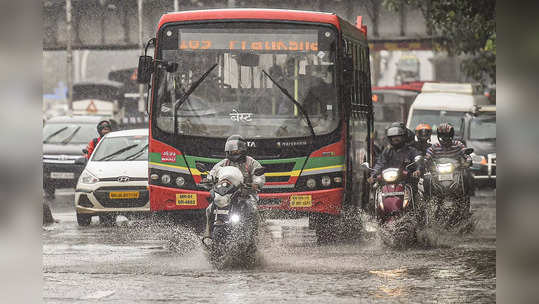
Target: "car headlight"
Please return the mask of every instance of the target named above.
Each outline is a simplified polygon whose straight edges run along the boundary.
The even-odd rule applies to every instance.
[[[445,174],[452,173],[454,169],[453,164],[449,163],[444,163],[446,164],[438,164],[437,167],[437,171],[441,174]]]
[[[99,179],[86,170],[85,169],[79,178],[79,183],[86,184],[94,184],[100,181],[99,180]]]
[[[478,164],[487,165],[487,159],[482,155],[478,155],[473,153],[469,156],[471,156],[473,164],[475,165]]]
[[[393,182],[397,180],[398,176],[398,170],[396,169],[387,169],[382,172],[382,176],[385,182]]]

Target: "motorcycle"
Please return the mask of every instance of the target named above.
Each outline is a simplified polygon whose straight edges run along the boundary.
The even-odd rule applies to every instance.
[[[417,218],[423,214],[419,211],[420,206],[415,200],[412,186],[409,182],[408,178],[411,173],[406,171],[412,166],[422,161],[423,156],[417,156],[412,163],[404,167],[398,168],[388,168],[382,171],[382,174],[376,177],[376,182],[373,187],[375,189],[374,193],[375,215],[379,223],[382,240],[388,245],[395,247],[406,247],[416,242],[416,231],[420,220]],[[362,165],[365,169],[372,170],[368,166],[368,162]]]
[[[446,158],[441,158],[433,160],[428,172],[425,175],[425,183],[428,184],[427,198],[427,224],[431,225],[434,224],[446,228],[452,228],[456,227],[471,217],[470,202],[470,196],[466,188],[465,175],[471,164],[462,159]],[[468,148],[463,152],[468,155],[473,152],[473,148]]]
[[[240,265],[249,266],[255,263],[256,256],[258,229],[258,212],[253,202],[255,197],[254,190],[245,185],[241,171],[237,168],[232,166],[220,167],[216,181],[204,180],[197,186],[210,191],[210,200],[213,204],[210,213],[210,237],[203,237],[202,242],[208,252],[210,262],[219,270],[227,265]],[[208,170],[203,164],[197,163],[196,167],[200,172],[208,174]],[[264,174],[265,168],[257,168],[254,173],[258,176]]]

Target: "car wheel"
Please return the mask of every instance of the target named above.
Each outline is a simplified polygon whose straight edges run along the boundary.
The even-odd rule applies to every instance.
[[[90,215],[84,214],[80,214],[78,213],[76,214],[77,218],[77,222],[79,226],[88,226],[91,222],[91,220],[92,216]]]
[[[103,215],[99,215],[99,219],[101,224],[108,226],[111,226],[115,224],[116,220],[116,215],[112,214],[105,214]]]

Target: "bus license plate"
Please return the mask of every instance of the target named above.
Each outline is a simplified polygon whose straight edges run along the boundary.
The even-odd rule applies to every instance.
[[[441,174],[438,176],[438,180],[441,181],[449,181],[453,180],[453,178],[452,174]]]
[[[197,195],[193,193],[179,193],[177,194],[176,195],[176,205],[196,206],[197,204]]]
[[[134,199],[139,198],[139,192],[137,191],[124,191],[122,192],[110,192],[109,194],[109,198],[112,199]]]
[[[300,207],[298,208],[312,207],[312,199],[311,195],[292,195],[290,198],[290,207]]]
[[[74,173],[72,172],[51,172],[50,176],[54,179],[74,179]]]

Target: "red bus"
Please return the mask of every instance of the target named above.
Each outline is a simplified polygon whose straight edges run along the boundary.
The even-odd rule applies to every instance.
[[[320,238],[335,233],[336,222],[347,212],[355,212],[369,199],[363,174],[359,169],[362,161],[355,152],[361,149],[370,154],[370,137],[373,127],[368,45],[365,25],[355,26],[334,14],[317,12],[267,9],[221,9],[170,13],[162,16],[154,43],[154,58],[142,55],[139,61],[138,78],[140,83],[151,83],[149,165],[150,202],[152,211],[163,211],[184,214],[202,213],[207,206],[208,192],[197,186],[203,177],[196,167],[196,162],[211,166],[225,157],[224,148],[226,138],[234,134],[242,135],[248,142],[248,154],[258,160],[266,169],[266,183],[260,194],[259,209],[309,216],[311,226]]]

